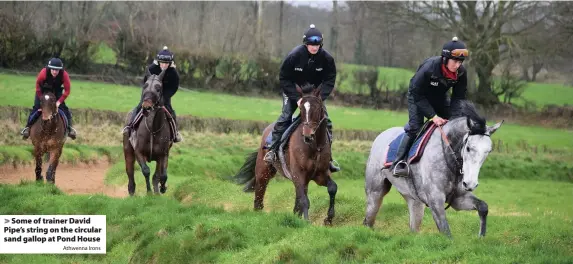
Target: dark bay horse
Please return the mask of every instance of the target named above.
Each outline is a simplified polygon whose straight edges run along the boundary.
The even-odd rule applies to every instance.
[[[41,118],[32,124],[30,131],[30,138],[34,146],[33,155],[35,159],[36,166],[35,167],[36,181],[43,181],[42,172],[42,157],[45,153],[49,154],[48,168],[46,174],[46,181],[53,184],[55,183],[55,174],[66,138],[66,126],[60,115],[56,106],[57,98],[52,92],[44,92],[40,99],[40,106]]]
[[[281,146],[278,152],[280,161],[276,161],[271,165],[262,160],[268,150],[264,149],[265,140],[273,128],[274,123],[264,128],[259,150],[250,154],[238,173],[234,177],[237,183],[246,184],[245,191],[250,191],[254,188],[255,193],[254,202],[254,210],[263,210],[263,201],[268,182],[277,172],[289,179],[294,183],[296,194],[295,204],[293,212],[304,216],[304,220],[308,220],[308,212],[310,205],[307,193],[310,180],[321,186],[326,186],[330,197],[330,203],[327,216],[324,220],[324,225],[331,225],[335,213],[334,206],[337,186],[330,174],[329,166],[331,151],[325,119],[326,119],[325,111],[320,94],[320,85],[317,89],[312,85],[306,85],[302,88],[297,85],[296,87],[302,98],[299,108],[301,121],[289,137],[288,149],[284,150],[285,141],[281,141]]]
[[[152,75],[148,69],[146,73],[149,77],[143,87],[141,98],[143,116],[139,122],[139,124],[130,135],[124,134],[123,141],[123,147],[126,166],[126,172],[128,176],[128,191],[131,196],[135,194],[134,166],[136,160],[141,168],[142,173],[145,177],[147,192],[150,193],[151,189],[149,178],[151,169],[147,166],[147,162],[156,161],[156,168],[153,177],[153,190],[155,194],[161,193],[165,193],[166,189],[167,173],[169,152],[173,142],[171,137],[167,111],[163,106],[163,92],[162,81],[165,71],[163,71],[158,75]],[[127,117],[127,123],[131,114],[135,115],[139,114],[130,112]]]
[[[365,174],[365,188],[367,204],[366,213],[363,224],[370,227],[374,225],[375,219],[384,197],[390,190],[393,185],[407,202],[410,216],[410,228],[412,232],[418,232],[424,213],[424,207],[429,207],[437,227],[441,233],[451,236],[445,210],[450,206],[456,210],[474,210],[478,211],[480,222],[479,236],[484,236],[486,232],[486,219],[488,212],[488,204],[477,197],[471,192],[477,188],[480,169],[492,149],[492,141],[490,137],[499,129],[504,120],[492,126],[487,126],[485,118],[479,115],[471,102],[462,101],[460,115],[453,118],[444,125],[434,130],[419,161],[410,165],[410,177],[395,177],[384,165],[389,145],[397,136],[404,132],[403,127],[393,127],[382,132],[373,143],[366,167]]]

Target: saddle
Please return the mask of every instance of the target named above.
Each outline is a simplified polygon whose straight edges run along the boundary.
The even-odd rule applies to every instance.
[[[64,134],[66,138],[68,135],[68,122],[69,122],[63,110],[59,108],[58,109],[58,115],[62,120],[64,128]],[[38,121],[38,119],[41,115],[41,109],[37,109],[32,115],[30,115],[28,122],[31,122],[30,125],[31,126]]]
[[[175,139],[176,135],[176,127],[174,119],[165,106],[162,106],[161,109],[166,113],[170,129],[170,137],[172,141]],[[132,127],[135,132],[138,128],[140,122],[143,118],[143,109],[136,114],[136,116],[132,124]]]
[[[296,129],[300,124],[302,119],[301,118],[300,113],[299,115],[294,118],[293,118],[291,123],[282,135],[280,139],[277,143],[279,147],[280,146],[284,144],[283,150],[287,151],[288,147],[288,144],[291,136]],[[264,149],[268,149],[268,147],[272,142],[272,133],[269,133],[265,139],[265,144]],[[332,136],[329,132],[328,134],[328,138],[329,142],[332,142]]]
[[[422,156],[424,152],[426,146],[432,134],[437,127],[430,119],[424,125],[416,137],[413,144],[408,151],[407,158],[407,163],[410,164],[417,162]],[[384,168],[390,167],[394,161],[395,161],[400,143],[406,132],[403,132],[395,138],[389,145],[386,154],[386,158],[384,161]]]
[[[276,144],[280,145],[284,144],[285,145],[284,149],[286,150],[287,145],[288,147],[288,142],[290,139],[290,137],[300,123],[301,122],[301,118],[300,113],[297,117],[293,118],[291,124],[290,124],[282,135],[280,139]],[[265,141],[265,149],[268,149],[268,147],[272,142],[272,133],[269,133],[266,138]]]

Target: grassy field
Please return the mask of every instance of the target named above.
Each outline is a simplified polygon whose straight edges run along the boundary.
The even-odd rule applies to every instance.
[[[281,112],[281,102],[279,97],[275,100],[234,96],[223,94],[180,90],[172,101],[178,115],[191,115],[203,117],[217,117],[240,120],[258,120],[270,122],[276,121]],[[134,87],[79,81],[72,81],[73,88],[70,96],[66,103],[71,109],[80,108],[102,109],[126,112],[136,106],[140,96],[140,90]],[[334,125],[334,129],[353,129],[381,131],[393,126],[403,126],[407,120],[407,114],[402,112],[344,107],[329,105],[328,110]],[[494,135],[493,140],[499,139],[508,144],[519,144],[523,143],[539,146],[543,145],[553,149],[569,150],[573,148],[572,131],[545,128],[530,126],[522,126],[507,123]],[[32,88],[35,81],[34,77],[0,74],[0,92],[7,95],[0,98],[0,105],[10,105],[31,107],[33,103],[34,89]]]
[[[446,211],[453,238],[448,239],[438,233],[430,212],[426,209],[420,234],[410,234],[408,227],[408,211],[405,203],[395,188],[386,196],[373,231],[361,225],[365,210],[364,169],[371,141],[334,141],[333,156],[341,165],[342,171],[332,175],[338,186],[334,227],[322,227],[322,220],[326,215],[329,200],[327,190],[313,183],[309,184],[310,222],[303,221],[292,214],[295,196],[293,184],[280,176],[271,181],[266,194],[264,212],[252,212],[254,193],[242,193],[241,187],[228,180],[240,168],[246,155],[258,148],[259,136],[248,134],[183,133],[184,141],[174,145],[170,154],[166,195],[150,196],[145,194],[144,178],[136,164],[136,196],[122,199],[96,195],[66,195],[53,186],[40,184],[0,185],[0,211],[4,214],[104,214],[107,218],[107,255],[42,254],[0,255],[0,263],[493,263],[573,263],[573,211],[570,204],[573,199],[573,131],[505,124],[491,139],[519,146],[525,144],[548,146],[551,150],[497,149],[490,154],[480,172],[480,186],[473,192],[489,204],[488,231],[486,238],[478,238],[479,219],[475,211]],[[274,121],[280,113],[280,98],[273,100],[241,97],[193,91],[180,91],[173,102],[178,114],[246,120]],[[110,185],[125,186],[127,180],[121,147],[120,126],[79,124],[77,128],[82,138],[66,142],[62,158],[64,163],[92,162],[105,158],[113,163],[106,173],[105,182]],[[127,112],[137,103],[141,91],[133,87],[73,81],[73,90],[68,103],[71,108],[90,108]],[[391,126],[402,126],[407,119],[404,113],[329,106],[335,129],[359,129],[380,131]],[[18,134],[20,125],[0,120],[0,165],[30,164],[32,147],[29,141],[22,141]],[[32,106],[34,77],[0,74],[0,105]]]
[[[479,220],[476,212],[463,212],[447,211],[454,240],[449,240],[438,234],[430,213],[427,208],[420,234],[409,234],[407,207],[398,193],[393,189],[385,199],[373,231],[361,226],[365,205],[363,174],[368,142],[337,142],[334,146],[335,156],[342,165],[343,171],[334,175],[338,188],[336,212],[332,228],[320,226],[328,208],[328,195],[326,189],[313,183],[309,184],[310,224],[293,216],[294,190],[291,182],[281,178],[271,181],[265,200],[265,212],[252,212],[253,193],[242,193],[240,187],[225,179],[233,175],[242,163],[245,155],[255,149],[258,139],[253,135],[209,134],[188,134],[183,144],[175,145],[170,158],[168,190],[164,197],[145,196],[143,177],[138,168],[136,172],[137,189],[135,198],[117,199],[95,195],[68,196],[51,187],[28,184],[17,186],[0,186],[1,211],[7,214],[107,214],[107,255],[1,255],[1,263],[47,262],[52,263],[331,263],[380,263],[384,262],[417,263],[482,263],[486,262],[521,263],[560,263],[573,261],[573,232],[571,228],[573,217],[569,202],[573,197],[573,175],[558,179],[553,177],[572,172],[570,157],[544,156],[542,161],[532,161],[512,153],[492,153],[486,162],[480,176],[480,186],[474,193],[489,204],[488,235],[482,239],[477,238]],[[122,185],[127,182],[121,158],[107,173],[106,183]],[[66,146],[88,153],[108,149],[117,154],[120,150],[111,148],[112,142],[101,146],[76,146],[72,143]],[[27,151],[25,146],[12,146],[8,152]],[[512,176],[505,173],[518,169]],[[545,164],[552,160],[555,164]]]

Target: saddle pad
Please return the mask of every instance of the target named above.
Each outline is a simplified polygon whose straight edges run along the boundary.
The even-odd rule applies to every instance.
[[[413,163],[417,162],[423,154],[426,145],[433,132],[437,127],[432,121],[431,125],[427,126],[425,132],[420,136],[416,139],[408,151],[408,162]],[[386,155],[386,159],[384,162],[384,167],[390,167],[396,158],[399,146],[401,141],[405,134],[405,132],[403,132],[395,138],[389,145]]]

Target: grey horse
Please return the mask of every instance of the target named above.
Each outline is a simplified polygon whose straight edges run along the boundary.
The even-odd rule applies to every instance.
[[[428,141],[423,154],[417,163],[409,164],[410,170],[410,177],[394,177],[390,170],[384,167],[388,145],[405,130],[401,127],[393,127],[382,132],[373,142],[365,171],[365,189],[367,201],[366,215],[363,222],[365,226],[372,227],[385,195],[389,192],[393,184],[407,202],[410,216],[409,226],[412,232],[418,232],[421,224],[425,206],[430,208],[435,222],[439,231],[451,238],[449,225],[446,219],[446,203],[456,210],[477,210],[480,218],[480,227],[479,236],[484,236],[486,232],[486,219],[488,212],[488,204],[476,197],[472,192],[478,185],[478,177],[480,169],[492,149],[492,141],[489,137],[503,124],[503,120],[492,126],[487,126],[485,119],[478,114],[473,104],[463,100],[458,116],[454,117],[444,125],[435,129]]]

